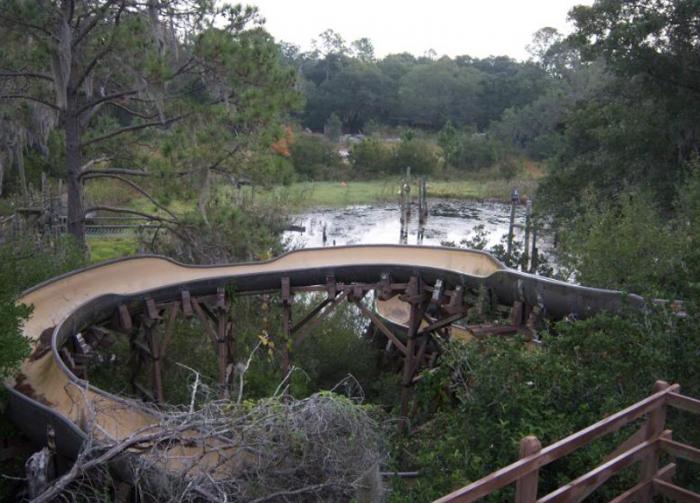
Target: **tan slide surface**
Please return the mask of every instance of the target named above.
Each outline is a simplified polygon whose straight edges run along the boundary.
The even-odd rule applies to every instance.
[[[441,248],[381,245],[298,250],[269,261],[234,265],[198,267],[181,265],[160,257],[138,257],[107,263],[72,273],[40,285],[20,298],[18,302],[34,305],[34,310],[30,319],[24,326],[24,333],[31,341],[34,350],[43,332],[57,325],[82,304],[106,294],[134,294],[160,287],[211,278],[268,273],[281,273],[297,270],[340,267],[350,265],[401,265],[417,267],[426,267],[479,277],[487,277],[496,271],[503,270],[504,266],[487,254],[471,251]],[[56,360],[53,351],[35,360],[29,359],[22,364],[19,389],[64,416],[80,427],[84,425],[88,402],[92,402],[98,412],[96,422],[105,434],[117,439],[123,438],[141,427],[157,422],[158,418],[125,402],[82,387],[70,380]]]

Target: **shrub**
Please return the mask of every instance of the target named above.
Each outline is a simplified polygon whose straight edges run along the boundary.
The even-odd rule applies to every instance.
[[[366,138],[361,142],[353,146],[350,152],[350,160],[355,174],[370,177],[376,177],[381,176],[391,170],[392,154],[391,148],[377,138]]]
[[[682,246],[687,238],[675,234],[672,228],[656,209],[648,196],[641,194],[622,194],[617,200],[594,205],[591,201],[587,210],[566,229],[561,232],[560,252],[562,263],[576,272],[577,279],[583,284],[605,288],[619,289],[643,295],[673,297],[682,293],[684,289],[682,272],[679,267],[682,254]]]
[[[404,174],[407,167],[411,167],[411,173],[418,175],[432,175],[437,173],[439,166],[435,146],[427,141],[415,138],[410,139],[403,138],[395,152],[391,161],[392,171],[397,174]]]
[[[71,238],[65,237],[54,241],[34,240],[28,238],[6,242],[0,246],[0,281],[2,285],[0,292],[0,353],[0,378],[5,378],[16,370],[19,364],[29,353],[29,343],[24,337],[22,331],[23,324],[31,315],[31,306],[17,305],[16,301],[21,292],[30,287],[54,276],[83,265],[85,261],[84,254]]]
[[[333,144],[324,138],[319,136],[308,134],[299,134],[295,139],[291,147],[291,159],[297,173],[302,179],[311,180],[318,180],[336,178],[341,165],[341,159]]]

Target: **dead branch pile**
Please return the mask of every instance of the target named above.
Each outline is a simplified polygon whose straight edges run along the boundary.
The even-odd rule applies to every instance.
[[[120,459],[128,465],[134,487],[141,497],[158,501],[244,501],[248,502],[345,501],[355,498],[360,501],[379,501],[381,497],[380,465],[385,458],[381,429],[363,407],[349,399],[329,392],[322,392],[300,400],[283,395],[252,402],[210,401],[198,410],[182,409],[162,413],[160,422],[145,428],[120,441],[108,441],[93,427],[90,437],[72,470],[59,479],[35,501],[50,501],[59,496],[72,500],[85,498],[86,492],[103,493],[107,463]]]

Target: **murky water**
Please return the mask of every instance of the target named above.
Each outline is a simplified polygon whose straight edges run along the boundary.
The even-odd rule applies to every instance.
[[[361,205],[331,209],[316,209],[293,217],[293,224],[306,228],[303,232],[286,232],[285,237],[289,239],[293,248],[361,244],[397,244],[401,242],[401,229],[400,214],[398,203],[388,204]],[[488,247],[498,244],[508,232],[510,212],[510,205],[501,203],[432,198],[428,200],[429,215],[421,233],[418,221],[417,206],[413,206],[408,228],[406,244],[439,245],[443,242],[449,241],[459,245],[460,240],[473,237],[476,226],[483,225],[488,235]],[[524,227],[525,215],[525,206],[519,206],[516,210],[516,223]],[[523,229],[515,228],[515,239],[522,239]],[[326,242],[322,241],[324,226],[326,230]]]

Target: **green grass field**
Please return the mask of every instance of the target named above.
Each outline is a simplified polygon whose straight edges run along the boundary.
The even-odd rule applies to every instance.
[[[257,204],[265,204],[266,201],[280,203],[291,212],[301,212],[313,208],[334,208],[354,205],[397,201],[401,178],[389,178],[380,180],[339,182],[335,181],[313,182],[301,182],[286,186],[280,186],[268,189],[244,187],[240,196],[244,199],[253,201]],[[428,197],[453,198],[486,200],[509,201],[512,189],[517,188],[522,196],[531,196],[536,189],[538,176],[526,172],[522,176],[509,180],[482,172],[467,179],[455,180],[427,180]],[[118,236],[97,236],[88,238],[92,263],[134,254],[138,251],[138,242],[135,235],[122,235]],[[157,210],[153,205],[143,198],[137,196],[128,201],[120,201],[124,206],[150,213]],[[175,213],[180,214],[195,206],[195,201],[174,200],[169,205],[169,209]],[[229,192],[233,190],[227,185],[219,190]],[[417,195],[416,185],[412,184],[412,194]]]
[[[269,198],[271,197],[286,200],[293,211],[302,211],[309,208],[328,207],[341,207],[356,204],[369,204],[379,202],[393,201],[398,198],[400,179],[385,179],[383,180],[339,182],[307,182],[295,183],[288,187],[280,187],[260,193],[255,197]],[[537,180],[529,176],[508,181],[504,179],[476,179],[443,181],[443,180],[428,181],[427,185],[428,197],[509,201],[512,188],[518,188],[521,195],[533,195],[537,185]],[[415,184],[412,188],[413,194],[418,194]]]

